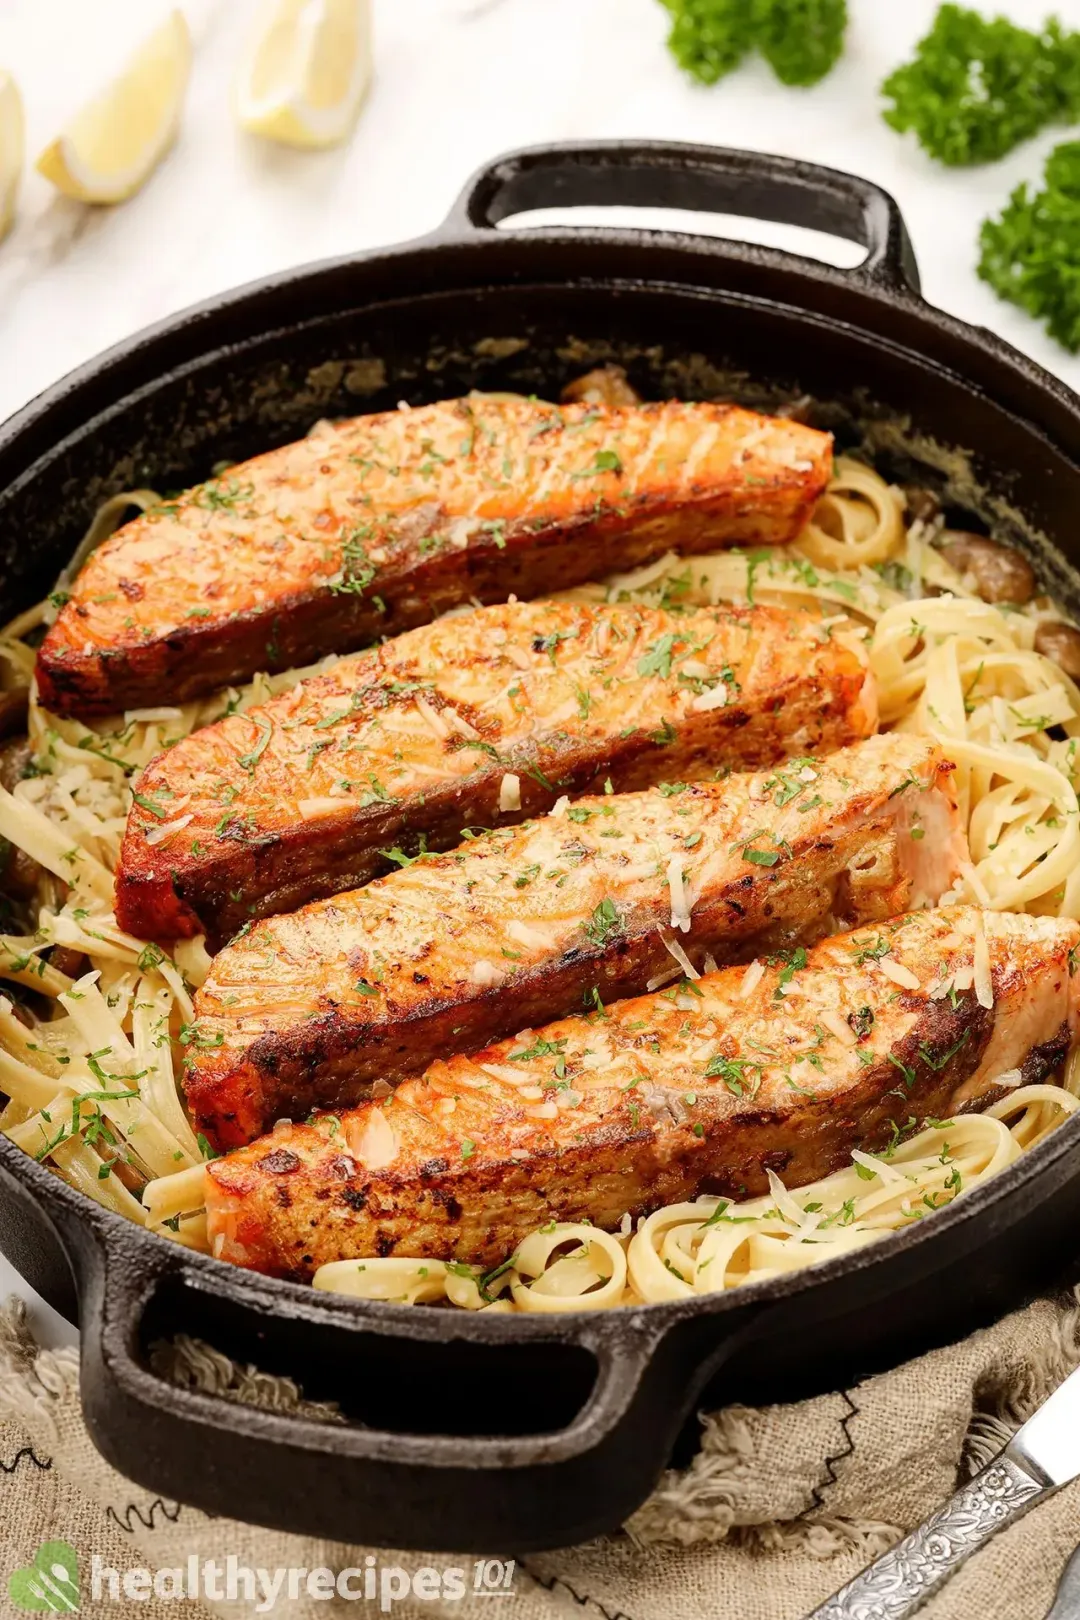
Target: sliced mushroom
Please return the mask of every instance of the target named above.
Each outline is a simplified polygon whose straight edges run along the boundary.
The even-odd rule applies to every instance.
[[[905,504],[905,514],[909,522],[920,522],[929,523],[939,516],[942,508],[940,499],[932,490],[919,486],[905,486],[902,491]]]
[[[0,890],[14,900],[27,901],[33,899],[38,891],[38,884],[44,873],[44,869],[23,851],[10,844],[5,845],[0,840]]]
[[[112,1171],[129,1192],[138,1195],[145,1185],[145,1177],[121,1155],[109,1160],[107,1149],[102,1157],[110,1163]]]
[[[13,791],[16,784],[25,777],[32,755],[32,750],[27,737],[22,735],[0,745],[0,783],[9,792]]]
[[[29,900],[35,896],[40,881],[45,875],[44,869],[22,851],[5,841],[0,841],[0,889],[12,899]],[[0,784],[10,793],[25,775],[32,756],[32,750],[26,735],[10,739],[0,746]]]
[[[21,687],[13,690],[0,692],[0,737],[5,737],[16,731],[25,730],[28,708],[29,688]]]
[[[565,387],[561,393],[562,403],[577,403],[598,404],[607,407],[628,406],[642,404],[641,397],[631,385],[623,368],[609,363],[588,372]]]
[[[49,965],[68,977],[74,979],[81,977],[89,968],[89,960],[85,953],[69,946],[55,946],[49,955]]]
[[[1080,629],[1072,625],[1054,621],[1043,621],[1036,629],[1034,644],[1036,652],[1050,659],[1068,676],[1075,681],[1080,681]]]
[[[1036,582],[1032,566],[1019,552],[1008,546],[975,534],[959,531],[948,531],[941,549],[943,557],[960,574],[972,580],[977,594],[986,602],[1027,604],[1035,594]]]

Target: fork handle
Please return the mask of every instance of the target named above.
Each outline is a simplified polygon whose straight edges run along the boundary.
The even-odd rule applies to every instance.
[[[908,1620],[969,1556],[1056,1488],[1048,1479],[1028,1470],[1006,1448],[934,1515],[856,1577],[809,1616],[807,1620]]]

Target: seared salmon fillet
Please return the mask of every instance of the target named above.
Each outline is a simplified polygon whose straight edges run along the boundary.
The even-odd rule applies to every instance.
[[[678,615],[635,605],[548,603],[502,605],[446,618],[346,661],[255,708],[199,730],[151,762],[137,782],[116,877],[116,910],[121,927],[141,937],[164,939],[206,932],[219,941],[254,919],[358,886],[406,855],[457,845],[463,828],[517,820],[550,807],[560,796],[613,785],[627,790],[842,746],[876,729],[876,698],[862,647],[809,612],[725,606]]]
[[[965,851],[943,749],[926,738],[891,733],[819,760],[804,756],[755,775],[733,775],[721,784],[668,783],[652,792],[565,800],[543,819],[480,836],[453,852],[424,859],[358,890],[258,924],[218,955],[196,999],[185,1064],[185,1092],[198,1127],[217,1148],[242,1145],[284,1117],[356,1104],[379,1082],[397,1082],[422,1068],[431,1054],[467,1051],[583,1006],[619,999],[700,969],[706,952],[726,963],[937,901],[952,884]]]
[[[693,987],[617,1003],[602,1014],[572,1017],[467,1055],[437,1061],[385,1099],[305,1124],[281,1124],[270,1135],[206,1167],[206,1190],[211,1247],[218,1257],[276,1275],[306,1279],[326,1261],[396,1254],[496,1264],[528,1233],[550,1219],[616,1227],[625,1211],[637,1214],[707,1192],[740,1197],[765,1193],[769,1168],[794,1188],[840,1168],[853,1150],[884,1147],[892,1126],[984,1106],[1011,1084],[1041,1081],[1062,1063],[1078,1030],[1078,980],[1073,976],[1080,924],[1067,920],[950,907],[917,912],[748,967],[731,967],[702,978]]]
[[[345,651],[423,623],[458,604],[532,597],[651,560],[673,546],[691,553],[737,543],[770,544],[790,540],[800,530],[832,474],[832,438],[804,426],[723,404],[673,402],[638,406],[565,405],[476,395],[319,426],[308,438],[248,461],[125,525],[92,554],[40,650],[37,669],[41,702],[58,714],[104,714],[147,704],[182,701],[254,674],[303,665],[332,650]]]

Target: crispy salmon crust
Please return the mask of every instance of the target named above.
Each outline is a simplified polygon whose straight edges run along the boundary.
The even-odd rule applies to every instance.
[[[738,543],[773,544],[793,539],[827,485],[832,465],[832,438],[807,427],[722,404],[676,402],[607,408],[594,404],[566,405],[477,395],[320,426],[308,438],[250,460],[125,525],[93,553],[40,649],[36,671],[42,704],[58,714],[104,714],[144,705],[185,700],[264,670],[288,669],[414,627],[461,603],[527,598],[649,561],[670,548],[692,553]]]
[[[794,1188],[843,1166],[853,1148],[881,1149],[894,1125],[987,1105],[1007,1083],[1041,1081],[1061,1064],[1077,1034],[1078,994],[1072,971],[1080,927],[1073,921],[955,907],[916,913],[823,942],[802,958],[757,969],[729,968],[698,980],[694,994],[659,994],[616,1004],[600,1016],[570,1018],[466,1056],[437,1061],[385,1100],[306,1124],[282,1125],[266,1138],[206,1166],[209,1239],[217,1257],[272,1274],[307,1279],[326,1261],[397,1254],[496,1264],[530,1231],[552,1218],[615,1227],[625,1211],[637,1214],[708,1191],[738,1197],[765,1192],[770,1167]],[[989,984],[979,983],[984,942]]]
[[[356,887],[389,868],[386,850],[450,849],[460,841],[462,828],[515,821],[548,808],[563,794],[600,790],[606,781],[627,790],[837,747],[870,734],[876,727],[876,700],[861,644],[834,633],[812,612],[725,606],[677,614],[638,605],[506,604],[444,619],[346,661],[262,705],[203,728],[153,760],[138,779],[116,875],[116,911],[121,927],[143,938],[165,939],[207,932],[218,942],[257,918]]]
[[[447,854],[419,861],[364,888],[260,923],[219,954],[197,996],[185,1063],[184,1088],[198,1127],[217,1148],[242,1146],[282,1118],[357,1104],[377,1081],[395,1083],[421,1069],[432,1053],[465,1052],[582,1007],[642,993],[656,980],[680,976],[679,950],[700,970],[706,953],[724,964],[936,901],[954,882],[966,850],[942,748],[929,739],[890,733],[819,760],[800,758],[756,775],[734,775],[721,784],[667,784],[659,791],[567,801],[544,819],[486,834]]]

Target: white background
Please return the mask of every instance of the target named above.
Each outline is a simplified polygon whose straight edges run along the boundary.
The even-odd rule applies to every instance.
[[[135,329],[226,287],[296,263],[421,234],[440,222],[470,171],[502,149],[550,140],[628,137],[679,139],[781,152],[859,171],[895,193],[912,231],[927,298],[966,319],[994,329],[1080,389],[1080,361],[1059,351],[1024,315],[1001,303],[974,275],[978,224],[1021,179],[1038,179],[1044,157],[1063,132],[1050,132],[989,169],[942,170],[880,121],[877,86],[929,25],[938,0],[849,0],[853,18],[847,55],[830,79],[812,91],[786,90],[756,61],[714,88],[698,88],[684,78],[663,47],[668,17],[657,0],[376,0],[376,80],[354,137],[345,149],[315,155],[274,148],[238,133],[230,113],[229,84],[256,11],[256,0],[186,0],[198,51],[180,141],[143,193],[119,209],[92,210],[57,197],[39,176],[27,175],[16,231],[0,246],[0,419],[79,362]],[[158,0],[0,0],[0,64],[17,76],[26,105],[31,158],[164,9]],[[1035,27],[1050,10],[1080,28],[1079,0],[982,0],[982,7]],[[851,255],[785,230],[730,222],[731,232],[851,262]],[[0,1258],[0,1297],[17,1281]]]

